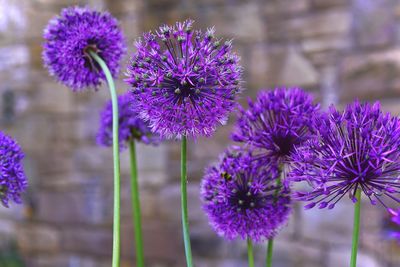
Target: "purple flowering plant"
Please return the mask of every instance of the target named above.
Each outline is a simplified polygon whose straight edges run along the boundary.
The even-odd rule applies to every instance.
[[[107,81],[111,96],[112,104],[113,157],[114,175],[114,201],[113,248],[112,267],[120,267],[120,197],[121,193],[119,147],[118,101],[113,78],[118,75],[119,63],[126,49],[124,37],[117,20],[108,12],[101,12],[85,7],[75,7],[63,8],[60,15],[50,20],[44,31],[44,39],[42,56],[45,66],[51,75],[74,91],[80,91],[88,87],[97,88],[103,81]],[[143,267],[143,263],[138,263],[138,267]]]
[[[264,90],[259,93],[255,102],[250,99],[248,101],[249,108],[246,110],[241,107],[235,129],[232,135],[232,139],[237,142],[243,143],[247,146],[253,149],[257,149],[260,159],[265,159],[269,160],[272,158],[278,162],[284,164],[290,162],[290,156],[293,152],[296,146],[311,138],[314,127],[313,118],[319,115],[319,105],[313,103],[313,97],[299,88],[278,88],[274,90],[266,91]]]
[[[217,163],[207,168],[201,184],[201,199],[212,228],[220,235],[229,240],[237,238],[248,239],[249,266],[254,267],[252,241],[259,242],[268,240],[267,267],[272,266],[273,239],[288,220],[293,200],[308,202],[306,208],[332,209],[347,194],[355,204],[355,210],[351,267],[356,266],[360,214],[361,194],[374,205],[380,203],[393,214],[393,222],[400,224],[399,212],[389,209],[386,201],[400,202],[400,126],[399,119],[381,111],[379,104],[363,104],[357,101],[347,106],[342,113],[332,106],[326,113],[321,113],[319,105],[314,103],[311,95],[298,88],[277,88],[273,90],[260,92],[254,102],[249,99],[247,110],[239,106],[239,117],[231,137],[234,141],[243,144],[242,148],[228,148]],[[144,267],[144,260],[135,143],[140,142],[147,144],[158,144],[161,138],[181,140],[181,203],[183,236],[187,267],[193,267],[189,232],[187,197],[187,138],[195,139],[201,136],[210,137],[221,124],[225,124],[230,113],[236,108],[242,82],[242,68],[239,64],[239,57],[233,52],[232,41],[216,37],[214,27],[204,31],[194,30],[192,20],[161,26],[156,32],[148,32],[135,42],[136,50],[132,56],[126,73],[130,91],[117,97],[113,80],[118,74],[120,61],[126,50],[125,41],[117,20],[107,12],[100,12],[84,7],[70,7],[62,10],[60,15],[51,20],[44,31],[43,61],[50,74],[74,91],[81,91],[88,87],[96,89],[107,80],[111,94],[111,101],[107,102],[101,114],[97,143],[103,146],[113,146],[114,160],[114,220],[113,267],[120,266],[120,196],[119,149],[129,148],[131,159],[132,210],[135,234],[136,266]],[[23,153],[15,141],[0,132],[0,200],[5,207],[12,201],[19,203],[27,184],[22,165]],[[306,182],[310,187],[309,191],[291,193],[290,185],[294,182]]]
[[[119,25],[118,21],[107,12],[101,12],[89,9],[90,8],[76,6],[65,8],[61,11],[61,14],[50,21],[44,31],[44,38],[43,51],[42,55],[44,63],[50,74],[58,79],[62,83],[76,91],[91,87],[97,88],[106,77],[98,63],[93,58],[89,52],[91,51],[98,54],[106,63],[111,72],[112,76],[116,77],[119,69],[119,62],[126,50],[125,40]]]
[[[123,149],[127,147],[129,142],[133,139],[144,144],[148,144],[157,145],[160,141],[157,135],[152,133],[147,123],[140,118],[134,108],[133,98],[131,94],[128,92],[118,97],[119,123],[119,134],[120,148]],[[109,100],[105,105],[100,116],[100,125],[96,139],[98,144],[104,146],[112,146],[112,104]]]
[[[295,199],[308,202],[305,208],[312,208],[316,206],[321,209],[325,208],[332,209],[347,194],[354,203],[354,220],[352,252],[350,266],[356,267],[359,237],[361,198],[364,194],[373,206],[379,203],[386,208],[385,199],[391,200],[398,204],[400,191],[399,177],[400,173],[400,124],[399,119],[381,111],[379,101],[373,104],[356,102],[348,105],[343,112],[339,111],[332,105],[326,114],[316,119],[316,137],[304,143],[302,147],[298,147],[292,157],[293,162],[289,180],[297,182],[305,181],[311,186],[311,190],[307,192],[297,192],[293,195]]]
[[[276,235],[277,231],[287,222],[291,209],[291,202],[288,188],[276,183],[277,178],[280,174],[278,168],[275,164],[264,165],[264,162],[256,159],[251,152],[230,148],[222,154],[218,163],[207,168],[201,186],[201,196],[204,209],[210,221],[210,224],[217,233],[229,240],[239,237],[243,239],[259,242],[269,239]]]
[[[193,30],[193,20],[187,20],[171,26],[165,25],[160,27],[158,31],[145,33],[142,39],[136,40],[136,50],[131,59],[131,63],[128,69],[126,81],[131,87],[132,95],[135,100],[135,106],[140,118],[149,123],[152,131],[167,139],[174,138],[181,139],[181,203],[182,225],[187,267],[193,267],[191,249],[187,202],[187,138],[196,138],[200,136],[211,136],[219,124],[224,124],[227,120],[229,114],[237,104],[237,98],[240,91],[242,69],[239,64],[239,58],[232,50],[232,42],[223,40],[214,36],[214,28],[209,29],[205,32],[198,30]]]
[[[286,175],[291,165],[291,155],[296,151],[296,147],[301,145],[313,136],[315,126],[314,123],[314,118],[320,115],[319,104],[314,104],[312,96],[299,88],[277,88],[269,91],[261,91],[254,102],[248,99],[248,109],[239,108],[239,117],[236,123],[236,126],[231,136],[232,140],[243,144],[245,148],[252,150],[256,159],[267,166],[273,164],[278,167],[276,177],[273,181],[278,185],[283,185],[289,189],[289,185]],[[273,241],[274,235],[268,239],[266,266],[271,267],[272,263]],[[279,200],[280,194],[278,191],[275,197]]]
[[[19,204],[22,200],[21,194],[26,190],[28,184],[26,176],[24,170],[22,161],[24,157],[24,154],[21,148],[17,142],[9,136],[0,131],[0,200],[3,206],[9,207],[11,201]]]
[[[145,33],[142,38],[136,42],[136,51],[132,57],[130,65],[128,69],[126,82],[131,86],[133,95],[136,100],[138,112],[142,119],[149,121],[151,129],[163,137],[170,138],[209,136],[214,132],[218,124],[224,124],[235,105],[240,88],[242,68],[238,64],[239,60],[238,56],[232,52],[232,42],[222,40],[214,36],[214,28],[209,29],[204,33],[199,30],[192,30],[193,21],[188,20],[183,22],[179,22],[172,26],[165,25],[160,27],[158,31]]]
[[[399,203],[400,184],[399,180],[400,170],[400,149],[400,122],[398,118],[382,112],[379,102],[372,104],[355,102],[347,106],[343,112],[339,111],[332,105],[327,113],[316,120],[317,130],[316,134],[317,138],[308,140],[302,147],[297,148],[297,152],[292,155],[292,171],[289,178],[293,181],[307,181],[313,188],[310,192],[295,192],[296,199],[309,202],[306,208],[318,207],[332,209],[347,194],[355,204],[358,201],[355,196],[357,190],[361,190],[373,205],[379,203],[388,208],[383,199],[385,197]]]

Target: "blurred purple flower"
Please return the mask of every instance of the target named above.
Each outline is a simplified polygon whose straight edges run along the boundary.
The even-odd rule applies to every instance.
[[[218,234],[230,240],[240,236],[242,239],[250,238],[254,241],[262,241],[274,236],[280,228],[287,220],[291,210],[289,192],[287,188],[276,184],[279,173],[277,167],[271,164],[265,165],[253,157],[251,153],[239,150],[229,149],[221,155],[219,163],[207,169],[201,185],[201,195],[204,209],[210,220],[210,224]]]
[[[363,104],[356,101],[347,106],[342,113],[331,106],[329,112],[315,121],[318,128],[317,138],[309,140],[292,155],[292,170],[288,177],[292,181],[308,181],[312,187],[312,192],[297,192],[294,197],[299,200],[311,202],[305,208],[311,208],[317,205],[321,208],[333,208],[338,201],[348,194],[352,200],[356,203],[355,192],[359,187],[374,205],[379,202],[386,207],[382,200],[383,196],[400,203],[399,195],[400,155],[400,123],[398,118],[391,116],[388,112],[385,116],[381,111],[379,101],[372,105],[367,103]]]
[[[100,12],[81,7],[70,7],[62,10],[61,15],[51,19],[44,31],[44,37],[45,41],[43,45],[44,49],[42,55],[45,65],[52,76],[54,76],[62,83],[76,91],[89,87],[98,87],[105,78],[105,75],[98,65],[89,54],[89,50],[95,52],[105,61],[113,76],[118,75],[119,63],[126,49],[123,35],[116,19],[107,12]]]
[[[237,142],[242,142],[253,149],[257,149],[260,158],[276,160],[279,164],[288,162],[290,154],[294,151],[295,146],[300,145],[311,137],[314,129],[313,118],[319,114],[319,105],[313,104],[313,98],[309,94],[298,88],[293,88],[285,89],[281,88],[270,91],[261,91],[254,103],[249,98],[249,108],[246,110],[240,107],[240,115],[238,119],[236,127],[232,135],[232,139]]]
[[[15,140],[14,141],[11,137],[4,134],[0,131],[0,198],[1,202],[5,207],[9,207],[9,202],[13,201],[17,203],[21,203],[21,195],[27,187],[27,180],[23,168],[22,162],[24,155],[20,147]]]
[[[132,97],[130,93],[125,93],[125,94],[118,96],[119,122],[119,140],[121,148],[125,148],[127,144],[132,138],[143,143],[156,145],[160,142],[160,138],[152,133],[147,123],[140,119],[133,108]],[[97,137],[97,144],[104,146],[112,146],[112,105],[111,100],[106,103],[100,117],[100,126]]]
[[[214,29],[209,29],[204,33],[192,30],[193,21],[188,20],[183,23],[179,22],[174,26],[163,25],[155,34],[150,32],[143,35],[143,39],[136,42],[137,52],[133,55],[126,80],[132,87],[134,96],[137,101],[137,108],[140,115],[144,120],[149,121],[152,130],[167,138],[179,138],[183,136],[195,138],[200,135],[209,136],[214,132],[218,124],[224,124],[229,114],[236,105],[236,99],[240,89],[242,69],[238,64],[239,59],[237,55],[233,53],[231,41],[222,42],[222,40],[214,37]]]
[[[397,210],[389,209],[389,211],[392,217],[392,222],[394,222],[399,228],[400,226],[400,209]],[[396,231],[390,231],[389,230],[388,235],[390,239],[394,239],[400,242],[400,230]]]

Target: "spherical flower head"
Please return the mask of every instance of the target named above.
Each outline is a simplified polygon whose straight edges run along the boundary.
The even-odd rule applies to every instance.
[[[105,62],[114,77],[118,74],[119,67],[119,63],[126,49],[124,38],[117,20],[107,12],[102,12],[91,10],[85,7],[70,7],[62,10],[60,15],[52,19],[44,30],[44,40],[42,56],[46,67],[51,75],[56,77],[60,82],[73,89],[74,91],[81,90],[87,87],[97,87],[105,80],[105,76],[99,65],[89,54],[90,51],[97,53]]]
[[[237,142],[242,142],[253,149],[257,149],[261,158],[269,159],[272,158],[280,163],[287,163],[294,148],[310,138],[314,129],[313,118],[319,115],[319,105],[313,104],[313,99],[311,95],[298,88],[291,88],[287,89],[281,88],[270,91],[260,91],[255,102],[252,102],[249,98],[249,108],[246,110],[240,108],[238,121],[235,129],[232,135],[232,139]]]
[[[249,238],[256,242],[260,242],[274,236],[281,227],[287,221],[290,211],[290,202],[289,192],[287,188],[280,185],[277,181],[279,173],[278,168],[272,164],[266,165],[255,159],[250,152],[238,151],[229,148],[221,157],[219,163],[207,169],[201,185],[201,196],[204,209],[210,221],[210,224],[218,234],[230,240],[240,237],[243,239]]]
[[[23,168],[22,162],[24,155],[19,145],[10,137],[4,134],[0,130],[0,200],[4,207],[8,207],[11,200],[17,203],[21,203],[21,195],[25,190],[27,186],[27,180]]]
[[[150,123],[152,130],[167,138],[173,138],[205,136],[210,136],[215,130],[218,124],[224,124],[236,104],[237,96],[240,90],[240,86],[242,70],[238,63],[239,59],[237,55],[233,53],[231,41],[223,41],[214,36],[214,29],[210,29],[205,32],[191,30],[193,22],[189,20],[184,22],[179,22],[174,26],[162,26],[157,33],[146,33],[142,39],[136,42],[137,52],[133,55],[126,80],[132,87],[132,93],[137,101],[137,108],[141,117]]]
[[[160,141],[159,137],[151,132],[148,123],[139,118],[133,107],[133,99],[130,93],[125,93],[125,94],[118,96],[119,124],[119,140],[121,149],[126,148],[128,143],[132,140],[135,140],[147,144],[157,145]],[[108,101],[101,113],[100,120],[100,127],[97,136],[97,144],[104,146],[112,146],[113,137],[112,130],[113,114],[111,101]]]
[[[343,112],[338,111],[332,105],[327,113],[316,120],[317,134],[315,138],[308,141],[292,155],[292,170],[289,174],[290,181],[307,181],[313,188],[308,192],[298,192],[294,195],[298,200],[309,201],[305,208],[311,208],[315,206],[332,209],[347,193],[354,203],[358,201],[355,195],[357,189],[361,189],[370,202],[374,205],[378,202],[386,207],[383,201],[384,197],[398,203],[400,190],[399,176],[400,172],[400,123],[398,117],[392,117],[389,113],[385,114],[381,111],[379,101],[372,105],[356,101],[347,106]]]

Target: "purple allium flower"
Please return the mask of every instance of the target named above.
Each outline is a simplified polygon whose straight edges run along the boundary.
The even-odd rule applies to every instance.
[[[81,7],[70,7],[62,10],[61,15],[52,19],[44,31],[44,49],[42,55],[45,65],[52,76],[54,76],[62,83],[76,91],[80,90],[86,87],[98,87],[104,79],[105,81],[105,76],[99,65],[92,58],[89,54],[89,50],[95,52],[105,61],[113,76],[118,74],[120,60],[126,50],[124,38],[117,20],[107,12],[100,12]]]
[[[131,138],[146,144],[151,144],[155,145],[159,143],[159,138],[151,132],[148,123],[139,118],[137,114],[133,108],[132,97],[131,93],[125,93],[125,94],[118,96],[119,122],[119,139],[121,148],[125,148]],[[101,114],[100,121],[100,126],[97,137],[97,144],[104,146],[112,146],[112,104],[110,99],[106,104]]]
[[[254,103],[249,98],[249,107],[247,111],[240,107],[240,115],[238,119],[236,127],[232,135],[232,139],[237,142],[242,142],[253,149],[257,149],[260,158],[275,160],[280,163],[286,163],[295,147],[301,144],[312,136],[312,132],[314,128],[313,121],[313,117],[319,114],[319,105],[313,104],[313,98],[302,90],[297,88],[282,89],[284,88],[270,91],[261,91]]]
[[[312,191],[295,193],[297,199],[310,202],[305,208],[311,208],[317,205],[320,208],[333,208],[339,200],[347,194],[356,203],[355,193],[357,189],[361,189],[373,205],[379,202],[386,207],[382,200],[384,196],[399,203],[400,184],[399,180],[400,170],[400,123],[398,118],[392,117],[389,113],[385,114],[381,111],[379,101],[372,105],[356,101],[347,106],[343,112],[338,111],[332,105],[327,113],[316,120],[317,130],[315,138],[309,140],[292,155],[292,170],[288,178],[293,181],[308,181],[312,187]]]
[[[137,108],[141,117],[150,123],[152,130],[167,138],[193,137],[200,135],[209,136],[214,132],[218,124],[224,124],[229,114],[236,105],[236,100],[240,87],[242,68],[238,65],[239,57],[232,52],[231,41],[224,41],[214,37],[214,29],[209,29],[204,33],[192,30],[193,21],[188,20],[182,23],[177,22],[175,26],[164,25],[154,34],[149,32],[144,35],[143,39],[136,42],[137,52],[133,55],[126,80],[133,88],[133,94],[137,101]]]
[[[22,162],[21,162],[24,157],[24,155],[19,145],[11,137],[4,134],[0,130],[0,200],[2,204],[6,207],[8,207],[11,200],[17,203],[21,203],[21,196],[22,192],[26,190],[27,184],[27,180],[23,168]]]
[[[221,156],[219,163],[208,168],[202,181],[201,192],[203,207],[209,218],[210,224],[218,234],[230,240],[240,236],[242,239],[250,238],[255,241],[262,241],[274,236],[282,225],[287,221],[290,211],[290,200],[288,188],[279,185],[277,180],[279,173],[278,168],[271,164],[265,165],[254,158],[250,152],[240,151],[229,149]]]

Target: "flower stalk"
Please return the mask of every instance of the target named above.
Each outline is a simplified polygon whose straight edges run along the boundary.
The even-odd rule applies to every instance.
[[[361,189],[357,188],[355,195],[356,201],[354,208],[354,219],[353,230],[352,247],[351,258],[350,267],[356,267],[357,257],[359,239],[360,221],[361,201]]]
[[[119,123],[118,104],[117,95],[113,79],[110,71],[107,65],[101,57],[96,53],[92,51],[89,51],[90,56],[98,63],[105,75],[108,85],[111,96],[113,115],[113,155],[114,177],[114,205],[113,228],[113,234],[112,267],[120,267],[120,233],[121,229],[120,222],[120,208],[121,202],[120,197],[121,193],[120,178],[119,136]]]
[[[183,135],[181,143],[181,201],[182,223],[183,235],[185,251],[187,267],[192,267],[193,265],[192,260],[192,256],[190,239],[190,235],[188,217],[187,191],[187,139]]]
[[[137,167],[136,152],[135,141],[132,137],[129,142],[130,159],[131,173],[131,190],[132,212],[133,218],[135,239],[136,259],[136,267],[144,267],[143,239],[142,234],[141,216],[141,212],[139,192],[138,177]]]
[[[248,260],[248,266],[250,267],[254,267],[254,256],[252,240],[249,237],[247,240],[247,244]]]

